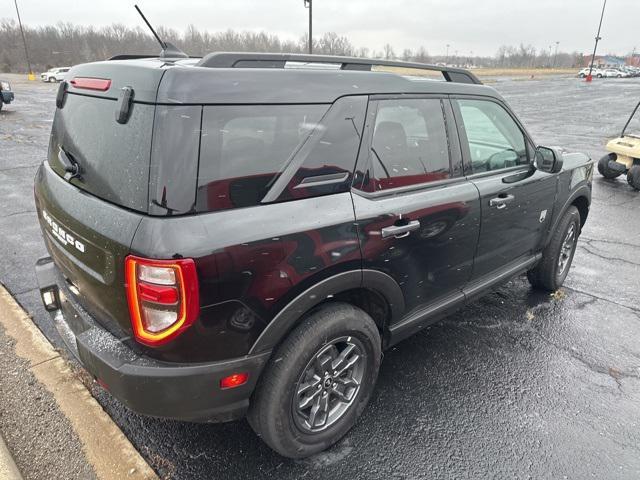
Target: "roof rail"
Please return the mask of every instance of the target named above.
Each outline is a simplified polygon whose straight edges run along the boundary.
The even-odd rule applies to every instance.
[[[108,58],[108,61],[117,60],[143,59],[146,58],[155,58],[159,57],[156,55],[134,54],[119,54]]]
[[[285,68],[286,62],[315,63],[340,64],[340,69],[347,70],[371,71],[373,66],[384,66],[417,69],[441,72],[445,80],[449,82],[478,84],[482,83],[474,74],[464,69],[418,63],[353,57],[321,55],[270,53],[248,53],[214,52],[205,56],[195,66],[214,68]]]

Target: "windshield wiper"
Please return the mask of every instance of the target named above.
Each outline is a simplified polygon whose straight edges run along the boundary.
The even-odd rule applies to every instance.
[[[79,178],[81,173],[79,163],[61,147],[59,149],[58,158],[63,167],[65,172],[64,178],[67,182],[74,178]]]

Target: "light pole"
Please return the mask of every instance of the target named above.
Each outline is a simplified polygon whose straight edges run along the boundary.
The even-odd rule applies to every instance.
[[[590,65],[589,73],[586,78],[587,83],[592,81],[592,72],[596,54],[598,43],[601,39],[600,34],[602,23],[606,5],[607,0],[604,0],[600,21],[597,34],[595,40],[595,44]]]
[[[446,44],[446,51],[445,66],[448,65],[449,52],[450,44]]]
[[[555,51],[554,59],[553,63],[553,67],[555,68],[557,64],[557,59],[559,43],[561,42],[557,41],[554,43],[556,44]]]
[[[14,0],[14,2],[17,14],[19,25],[24,46],[25,54],[26,59],[28,67],[28,80],[35,80],[35,77],[32,71],[28,53],[28,50],[25,36],[18,7],[17,0]]]
[[[307,8],[309,12],[309,16],[308,37],[308,53],[311,54],[313,53],[313,48],[312,25],[312,0],[303,0],[305,8]]]

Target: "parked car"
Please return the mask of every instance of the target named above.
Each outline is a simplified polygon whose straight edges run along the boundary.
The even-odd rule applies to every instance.
[[[65,76],[70,69],[70,67],[61,67],[57,68],[53,68],[45,72],[41,73],[40,77],[43,82],[49,82],[51,83],[56,82],[60,82],[64,80]]]
[[[580,70],[577,75],[578,77],[583,78],[587,77],[589,75],[590,69],[591,68],[587,67]],[[593,76],[593,73],[592,74]]]
[[[0,110],[2,110],[4,104],[10,104],[14,99],[14,93],[11,89],[10,83],[5,81],[0,81]]]
[[[247,416],[252,427],[269,446],[284,456],[298,458],[324,450],[346,434],[364,410],[376,383],[382,351],[525,271],[532,286],[547,292],[560,288],[566,277],[590,206],[593,163],[587,155],[538,146],[503,98],[466,70],[392,61],[305,55],[212,53],[200,59],[176,57],[120,59],[74,66],[59,88],[48,155],[35,176],[35,203],[48,254],[35,263],[42,300],[70,350],[103,387],[128,407],[146,415],[192,421],[219,422]],[[429,83],[371,69],[378,65],[439,71],[446,81]],[[295,68],[313,63],[319,68]]]
[[[603,78],[604,74],[604,69],[599,68],[594,66],[592,70],[591,68],[591,72],[592,77]],[[590,70],[589,66],[579,71],[578,76],[578,77],[583,78],[587,77],[589,74]]]
[[[602,76],[606,78],[622,78],[628,76],[626,73],[620,70],[616,69],[605,69],[603,72]]]

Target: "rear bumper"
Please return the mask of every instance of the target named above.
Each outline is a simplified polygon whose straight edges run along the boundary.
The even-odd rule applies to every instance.
[[[41,294],[49,293],[48,297],[55,300],[47,308],[59,333],[69,349],[89,373],[101,383],[115,397],[132,410],[145,415],[189,421],[220,422],[228,421],[243,417],[249,405],[249,399],[270,352],[219,362],[200,364],[185,364],[161,362],[138,353],[130,346],[131,338],[117,338],[96,323],[76,301],[50,257],[43,257],[36,262],[36,273]],[[247,383],[236,388],[223,390],[219,387],[221,378],[240,372],[249,372],[249,379]]]

